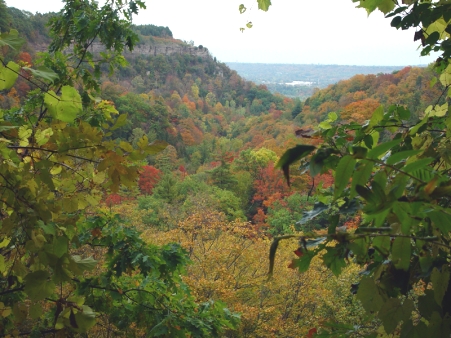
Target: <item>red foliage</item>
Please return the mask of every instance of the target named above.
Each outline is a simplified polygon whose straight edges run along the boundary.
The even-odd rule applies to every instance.
[[[111,194],[106,198],[105,203],[108,207],[112,207],[112,206],[120,204],[122,201],[122,199],[120,195],[116,194]]]
[[[317,331],[317,329],[315,328],[311,328],[313,329],[310,329],[307,336],[305,337],[308,338],[312,338],[316,335]]]
[[[151,194],[152,194],[153,189],[158,182],[161,176],[161,171],[152,166],[148,165],[142,167],[138,181],[138,185],[141,192],[141,193],[150,195]]]
[[[267,167],[260,170],[258,177],[254,182],[255,193],[253,198],[253,202],[258,202],[260,206],[257,213],[253,218],[257,225],[262,226],[266,218],[266,210],[276,201],[282,202],[285,197],[291,194],[286,185],[281,171],[274,168],[274,164],[270,162]]]
[[[23,62],[26,63],[30,68],[32,65],[32,59],[29,53],[25,52],[21,52],[17,57],[18,60]]]

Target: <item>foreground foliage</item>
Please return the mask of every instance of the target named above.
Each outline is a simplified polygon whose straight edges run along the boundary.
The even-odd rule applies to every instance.
[[[0,330],[2,334],[36,336],[47,334],[69,335],[95,329],[96,323],[105,327],[108,334],[167,336],[216,336],[226,328],[232,328],[239,319],[220,303],[207,302],[197,304],[180,277],[188,260],[186,253],[179,245],[149,246],[140,239],[136,230],[125,226],[121,219],[96,216],[95,210],[106,191],[117,192],[120,186],[133,187],[139,174],[140,160],[165,148],[166,144],[161,142],[150,143],[145,135],[136,140],[134,147],[127,142],[111,139],[112,132],[126,123],[126,115],[119,115],[112,103],[98,98],[100,67],[107,64],[112,72],[116,66],[126,64],[121,54],[125,47],[131,50],[137,40],[130,28],[131,17],[145,5],[140,1],[108,1],[101,7],[90,1],[66,0],[64,10],[50,20],[50,32],[53,40],[48,53],[43,53],[36,69],[28,63],[9,60],[9,55],[19,50],[24,41],[15,30],[0,34],[0,91],[11,89],[19,77],[28,81],[29,90],[13,109],[0,111],[0,254]],[[106,50],[95,57],[88,50],[93,41],[101,41]],[[144,184],[144,189],[149,189],[149,184]],[[90,255],[95,255],[100,264]]]
[[[304,218],[312,218],[328,210],[332,211],[329,221],[328,235],[321,238],[310,233],[300,238],[301,257],[295,260],[294,265],[302,272],[307,271],[313,258],[321,253],[323,263],[338,277],[350,261],[354,260],[365,267],[358,284],[352,285],[369,317],[379,320],[382,326],[368,336],[375,337],[382,333],[405,337],[449,337],[451,330],[450,232],[451,228],[450,137],[449,92],[451,67],[450,62],[451,5],[441,1],[403,1],[401,5],[390,0],[376,1],[354,1],[370,13],[378,8],[392,19],[391,26],[398,28],[416,27],[415,40],[421,40],[423,56],[433,50],[442,53],[433,66],[440,75],[431,82],[439,80],[445,88],[435,104],[428,106],[420,116],[413,116],[409,110],[400,105],[377,108],[366,123],[337,123],[337,114],[329,113],[328,118],[320,123],[316,135],[324,141],[319,147],[300,145],[288,151],[278,163],[289,179],[289,166],[302,158],[301,169],[308,169],[311,175],[332,171],[334,175],[334,190],[325,190],[317,197],[319,201],[312,212],[305,214]],[[357,211],[363,219],[354,233],[337,232],[337,224],[342,215]],[[359,326],[333,325],[320,331],[317,336],[346,336],[362,332]],[[272,255],[283,237],[274,239]],[[446,97],[446,102],[440,102],[441,96]]]

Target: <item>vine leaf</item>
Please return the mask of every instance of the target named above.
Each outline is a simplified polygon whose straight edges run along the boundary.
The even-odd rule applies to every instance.
[[[356,161],[351,155],[347,155],[341,158],[336,169],[335,178],[335,182],[334,199],[338,199],[345,188],[348,184],[349,180],[354,172]]]
[[[316,147],[309,145],[298,145],[295,147],[287,150],[282,156],[276,164],[275,168],[282,168],[285,177],[288,185],[290,185],[289,170],[289,166],[295,162],[305,157],[311,153]]]
[[[269,0],[257,0],[258,4],[258,9],[265,11],[269,11],[268,10],[271,5],[271,1]],[[241,10],[240,11],[241,13]]]
[[[34,301],[38,301],[46,298],[53,294],[55,289],[55,285],[52,281],[48,280],[50,276],[48,272],[43,270],[40,270],[30,273],[24,278],[25,282],[25,286],[24,290],[26,294],[30,297],[30,300]]]
[[[20,69],[19,65],[12,61],[9,61],[5,68],[1,62],[0,65],[0,90],[7,90],[11,88],[15,83],[18,77],[18,73]]]
[[[82,103],[81,97],[77,90],[73,87],[69,86],[63,86],[61,98],[58,97],[55,92],[51,91],[45,94],[44,98],[44,102],[49,111],[53,116],[62,121],[70,123],[74,121],[79,113],[82,109]]]
[[[387,334],[391,334],[395,330],[397,326],[400,321],[407,321],[410,317],[414,308],[414,304],[412,300],[406,299],[402,304],[400,298],[390,298],[382,307],[379,311],[378,316],[382,321],[385,330]]]

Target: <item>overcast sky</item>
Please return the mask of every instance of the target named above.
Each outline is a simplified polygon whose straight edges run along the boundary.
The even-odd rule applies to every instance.
[[[356,4],[349,0],[272,0],[273,5],[267,13],[257,10],[257,0],[146,0],[147,10],[141,12],[133,21],[137,24],[151,24],[167,26],[171,29],[175,38],[193,42],[197,45],[202,44],[220,61],[225,62],[290,63],[303,64],[377,65],[392,65],[397,66],[427,64],[434,60],[433,56],[419,57],[418,42],[413,42],[414,31],[398,31],[390,26],[390,19],[385,19],[380,11],[373,13],[368,17],[365,9],[355,9]],[[64,4],[59,0],[6,0],[6,5],[33,12],[59,11]],[[240,2],[253,8],[240,16],[238,9]],[[247,21],[252,21],[254,27],[241,33],[239,28],[244,27]]]

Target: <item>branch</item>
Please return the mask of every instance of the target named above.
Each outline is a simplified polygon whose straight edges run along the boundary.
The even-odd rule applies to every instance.
[[[0,292],[0,296],[2,296],[10,293],[19,292],[24,290],[24,289],[23,285],[22,287],[8,290]]]

